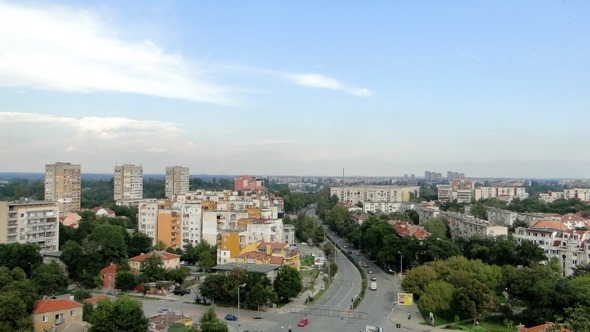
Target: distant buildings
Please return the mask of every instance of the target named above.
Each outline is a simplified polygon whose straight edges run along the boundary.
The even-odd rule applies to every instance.
[[[266,191],[264,180],[255,178],[251,176],[243,175],[234,180],[234,191]]]
[[[13,202],[0,201],[0,243],[10,244],[11,243],[34,243],[39,245],[42,251],[58,251],[59,239],[59,209],[56,202],[38,201],[27,199],[23,199]]]
[[[402,202],[409,201],[412,196],[418,197],[419,193],[419,186],[346,186],[342,187],[334,187],[330,188],[330,195],[338,196],[339,202],[356,204],[359,202],[363,204],[366,202]]]
[[[126,164],[121,166],[115,166],[114,171],[114,200],[117,201],[139,200],[143,198],[143,167],[129,164]]]
[[[181,195],[187,193],[189,190],[189,167],[173,166],[171,167],[166,167],[165,182],[165,194],[166,198],[172,199],[176,195]]]
[[[501,186],[479,187],[475,187],[475,181],[466,179],[455,179],[450,181],[448,185],[437,185],[438,191],[438,200],[443,202],[452,201],[456,201],[460,203],[467,203],[484,199],[488,199],[495,198],[510,202],[514,199],[525,199],[529,196],[524,187],[511,187]]]
[[[435,172],[431,171],[425,171],[425,173],[424,177],[425,181],[430,181],[437,182],[442,180],[442,174],[440,173]]]
[[[54,201],[58,203],[60,213],[65,213],[80,210],[81,204],[81,167],[82,166],[64,162],[58,162],[54,164],[47,164],[45,167],[45,201]]]

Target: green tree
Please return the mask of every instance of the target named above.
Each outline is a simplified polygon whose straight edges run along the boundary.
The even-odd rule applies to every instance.
[[[68,280],[62,267],[56,262],[49,262],[51,263],[41,265],[33,271],[31,279],[36,286],[40,293],[48,295],[56,295],[65,293],[68,285]]]
[[[439,218],[433,218],[428,220],[423,224],[423,225],[426,230],[430,233],[432,238],[436,238],[445,239],[447,238],[448,231],[447,230],[448,227],[444,220],[443,220]]]
[[[107,224],[103,224],[95,227],[92,232],[88,237],[88,240],[99,244],[98,251],[101,256],[101,261],[102,265],[106,265],[110,263],[119,263],[120,260],[127,257],[127,250],[124,233],[126,231],[122,228],[117,226]]]
[[[280,266],[278,271],[277,276],[274,282],[274,288],[276,292],[278,297],[281,301],[285,302],[292,298],[297,296],[302,289],[302,283],[301,278],[298,271],[292,267],[285,265]]]
[[[39,252],[40,248],[39,245],[26,243],[12,243],[10,244],[0,244],[0,261],[2,265],[12,270],[17,267],[21,268],[29,276],[36,267],[42,263],[42,258]]]
[[[496,302],[495,297],[491,289],[485,284],[476,280],[468,280],[463,287],[456,289],[454,296],[454,302],[460,312],[467,313],[472,320],[477,321],[488,316],[490,312],[496,308]]]
[[[186,278],[191,275],[191,271],[189,268],[185,267],[177,267],[179,268],[172,269],[167,272],[167,276],[168,280],[174,281],[176,283],[181,284],[183,283],[185,278]]]
[[[144,315],[141,302],[126,296],[118,297],[115,301],[105,300],[99,301],[96,307],[92,312],[88,320],[92,325],[91,331],[96,332],[124,331],[133,332],[143,332],[147,330],[149,321]]]
[[[448,312],[451,308],[451,303],[453,299],[454,291],[454,287],[450,284],[444,281],[439,280],[429,283],[426,287],[423,294],[420,298],[420,306],[423,310],[434,313],[438,315],[443,315]]]
[[[167,272],[164,266],[164,264],[160,259],[160,258],[154,255],[151,255],[145,259],[141,265],[140,270],[141,276],[142,274],[142,279],[146,282],[152,282],[166,279]]]
[[[201,332],[228,332],[229,330],[228,326],[222,321],[218,318],[215,312],[215,306],[209,306],[203,315],[200,320],[201,326]]]
[[[128,237],[127,244],[127,249],[129,257],[133,257],[141,254],[142,253],[146,253],[151,251],[152,247],[152,238],[145,234],[137,231],[132,234],[132,235]]]
[[[115,278],[115,282],[116,288],[124,292],[127,291],[134,289],[137,284],[137,280],[136,275],[129,271],[118,271],[116,274]]]
[[[20,297],[19,293],[13,291],[9,292],[4,292],[0,293],[0,331],[32,331],[33,327],[31,316],[28,313],[26,304]]]

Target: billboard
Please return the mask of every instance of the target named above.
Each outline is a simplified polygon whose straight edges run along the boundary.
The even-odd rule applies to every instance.
[[[398,305],[413,305],[413,293],[397,293],[397,301]]]

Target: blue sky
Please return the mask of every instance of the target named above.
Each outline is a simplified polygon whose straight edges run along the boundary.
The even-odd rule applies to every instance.
[[[119,1],[0,1],[0,171],[42,172],[45,164],[63,160],[81,164],[83,172],[112,172],[115,164],[129,163],[142,164],[146,173],[163,173],[166,166],[188,166],[192,174],[315,175],[340,175],[344,167],[347,175],[390,176],[452,170],[478,177],[539,177],[588,178],[590,161],[588,132],[590,97],[590,1]]]

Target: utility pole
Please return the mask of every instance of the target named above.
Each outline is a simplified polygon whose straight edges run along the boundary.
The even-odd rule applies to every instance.
[[[400,255],[400,281],[401,279],[401,278],[403,274],[403,256],[401,252],[399,250],[398,252]]]
[[[240,325],[241,327],[240,318],[241,320],[240,313],[240,290],[241,288],[246,286],[246,283],[245,283],[238,285],[237,289],[238,293],[238,313],[237,322],[238,324],[237,331],[240,332]]]

